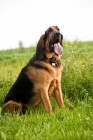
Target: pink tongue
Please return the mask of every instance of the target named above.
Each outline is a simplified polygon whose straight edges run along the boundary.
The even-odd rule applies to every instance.
[[[62,48],[60,44],[61,43],[58,43],[54,44],[54,49],[55,53],[59,55],[60,54],[62,53]]]

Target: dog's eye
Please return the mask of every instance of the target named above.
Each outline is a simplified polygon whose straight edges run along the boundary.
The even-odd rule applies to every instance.
[[[53,31],[52,28],[49,28],[49,32],[52,32]]]
[[[61,31],[59,30],[61,29],[57,28],[58,31]]]
[[[60,30],[56,25],[57,30],[60,31]]]

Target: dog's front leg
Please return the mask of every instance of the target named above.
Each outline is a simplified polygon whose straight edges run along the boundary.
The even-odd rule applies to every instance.
[[[63,108],[64,106],[63,98],[61,88],[61,86],[59,82],[57,82],[57,86],[54,91],[54,96],[56,100],[58,105],[59,105],[59,107]]]
[[[51,103],[49,99],[48,91],[48,87],[47,89],[42,89],[40,90],[41,94],[41,97],[43,101],[45,109],[47,113],[51,113],[52,111]]]

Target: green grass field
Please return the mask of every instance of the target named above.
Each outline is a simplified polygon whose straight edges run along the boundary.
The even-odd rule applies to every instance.
[[[21,115],[21,117],[19,114],[13,115],[7,112],[2,112],[3,101],[5,96],[12,85],[16,79],[21,69],[29,60],[33,55],[35,52],[36,47],[14,49],[16,50],[14,50],[0,51],[0,140],[93,140],[93,42],[82,42],[74,41],[73,43],[69,42],[64,42],[64,50],[61,59],[63,66],[63,72],[61,81],[62,83],[62,88],[65,106],[64,110],[59,109],[52,95],[50,98],[52,104],[53,110],[54,111],[50,114],[46,114],[45,110],[42,104],[32,109],[27,111],[25,115]]]

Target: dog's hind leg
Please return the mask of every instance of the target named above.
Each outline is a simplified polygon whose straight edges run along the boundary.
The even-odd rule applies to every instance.
[[[4,104],[3,108],[6,109],[8,109],[10,113],[12,113],[13,114],[18,112],[18,111],[22,112],[22,104],[14,101],[13,100],[9,100],[8,102]]]

